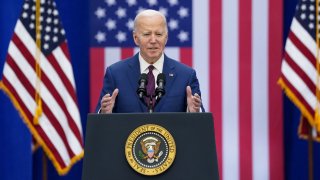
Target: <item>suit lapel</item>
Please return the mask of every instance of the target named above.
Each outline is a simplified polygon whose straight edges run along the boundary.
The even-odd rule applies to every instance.
[[[141,72],[140,71],[140,65],[138,57],[138,52],[132,59],[128,60],[129,71],[126,72],[130,83],[133,91],[136,91],[138,87],[138,83],[140,76]],[[140,105],[142,113],[146,111],[146,105],[140,99],[138,95],[136,94],[134,98],[136,98]]]
[[[176,73],[175,66],[173,62],[174,61],[170,59],[166,56],[165,55],[164,60],[163,73],[164,73],[166,78],[165,91],[166,93],[169,92],[172,87],[174,81],[177,75]],[[167,98],[167,96],[166,95],[162,97],[162,98],[159,102],[155,107],[155,112],[160,112],[161,108],[165,102]]]

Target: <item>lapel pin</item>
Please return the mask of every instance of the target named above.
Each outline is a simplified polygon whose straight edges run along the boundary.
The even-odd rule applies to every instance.
[[[173,73],[169,73],[169,77],[173,77],[174,76]]]

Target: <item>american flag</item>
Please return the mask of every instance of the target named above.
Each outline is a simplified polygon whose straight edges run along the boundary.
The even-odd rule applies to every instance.
[[[279,83],[293,103],[298,107],[301,112],[302,116],[300,123],[299,132],[300,136],[304,138],[308,137],[309,132],[309,128],[312,128],[313,139],[320,141],[320,95],[319,86],[320,78],[319,74],[320,70],[319,61],[320,58],[319,49],[320,30],[319,25],[319,4],[317,5],[315,0],[301,0],[296,8],[296,13],[292,21],[289,34],[286,43],[284,56],[281,68],[281,76]]]
[[[207,111],[213,112],[219,169],[221,179],[233,180],[240,179],[284,179],[283,150],[283,140],[282,97],[281,90],[277,85],[277,80],[280,75],[280,69],[282,54],[282,17],[282,1],[276,0],[228,0],[124,0],[120,1],[110,0],[92,0],[90,7],[91,38],[90,59],[90,81],[91,111],[94,112],[100,92],[106,67],[117,61],[133,55],[139,50],[134,46],[132,38],[132,22],[137,12],[143,9],[153,9],[161,11],[167,18],[169,33],[169,38],[165,52],[169,56],[196,69],[200,83],[203,103]]]
[[[36,5],[36,0],[25,0],[22,7],[22,12],[20,17],[17,21],[9,46],[0,87],[6,92],[30,130],[33,136],[42,147],[55,166],[59,174],[64,174],[68,172],[72,165],[83,157],[83,136],[79,110],[77,104],[76,89],[75,82],[64,30],[59,19],[59,14],[56,8],[56,3],[52,0],[37,0],[40,4]],[[41,29],[36,33],[36,26]],[[36,111],[38,106],[42,112]],[[39,38],[36,41],[36,34]],[[37,114],[40,115],[37,120]],[[35,96],[39,97],[38,101]]]

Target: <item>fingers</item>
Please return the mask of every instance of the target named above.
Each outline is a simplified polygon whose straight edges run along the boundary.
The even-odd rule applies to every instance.
[[[201,104],[202,104],[200,95],[196,93],[193,96],[192,93],[190,85],[189,87],[188,85],[186,89],[187,97],[188,108],[190,112],[200,112],[200,110]]]
[[[195,95],[194,95],[192,100],[194,107],[197,111],[199,111],[201,106],[201,98],[196,92]]]
[[[115,99],[119,92],[119,88],[118,90],[117,88],[113,91],[112,96],[111,98],[115,100]]]
[[[189,86],[186,87],[187,98],[191,98],[192,96],[192,94],[191,87]]]
[[[110,93],[108,93],[104,96],[103,97],[101,100],[101,112],[104,113],[111,113],[113,109],[115,102],[115,100],[119,92],[119,90],[117,89],[115,89],[112,94],[112,95],[111,97]]]

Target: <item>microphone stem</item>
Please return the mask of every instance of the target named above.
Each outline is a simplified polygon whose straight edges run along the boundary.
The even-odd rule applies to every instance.
[[[148,96],[149,98],[149,102],[148,107],[149,113],[153,113],[153,100],[152,95]]]

